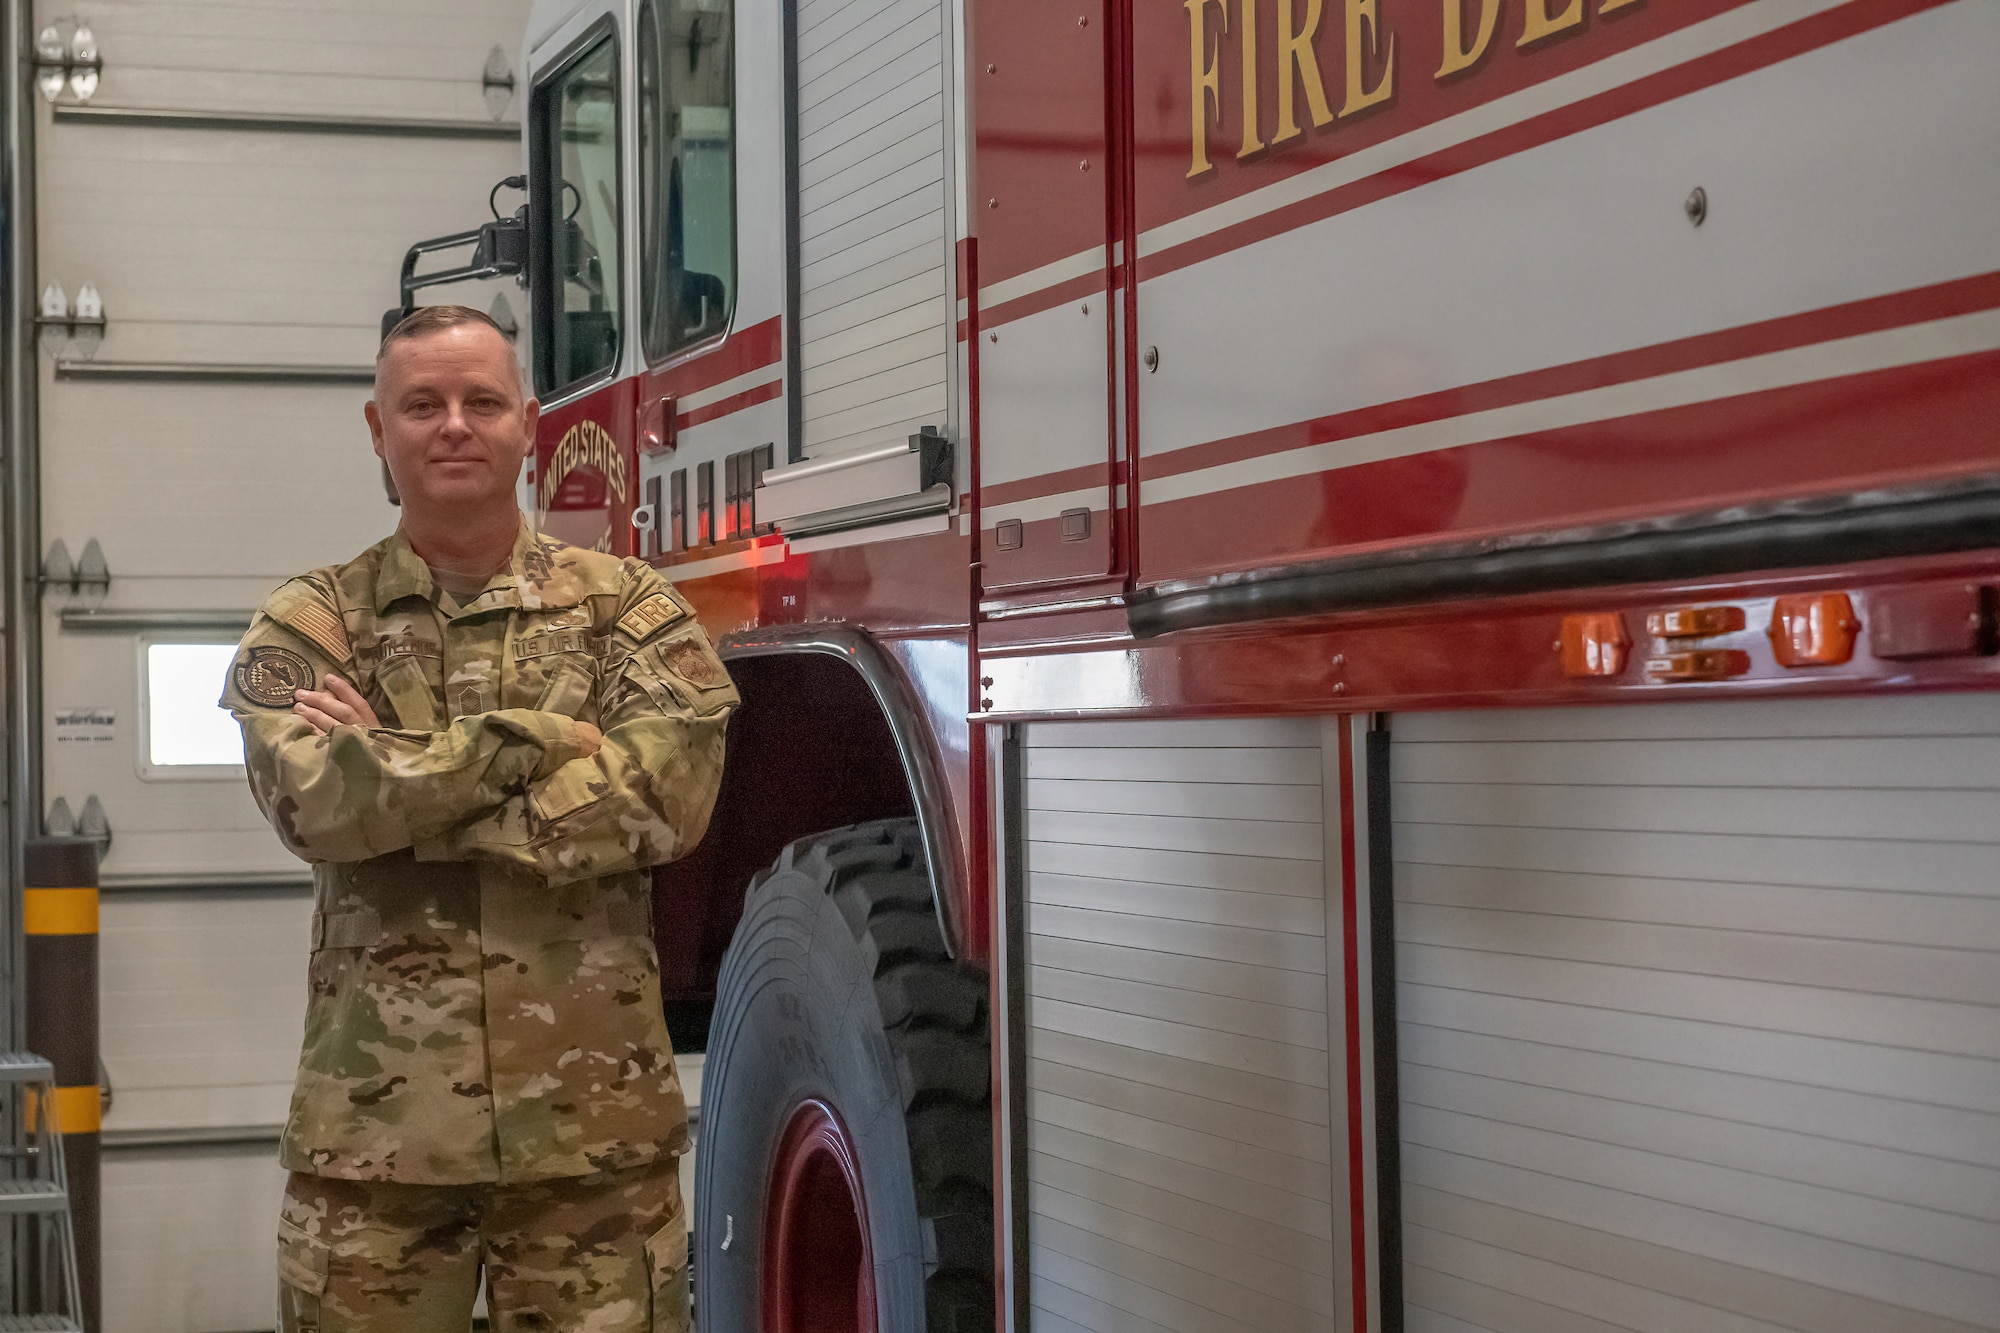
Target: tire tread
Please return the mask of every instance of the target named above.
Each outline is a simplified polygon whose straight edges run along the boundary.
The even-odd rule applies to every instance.
[[[773,875],[790,869],[820,883],[849,928],[868,968],[902,1088],[919,1214],[932,1241],[925,1290],[927,1333],[969,1333],[994,1327],[990,1065],[985,977],[951,960],[937,921],[922,842],[914,820],[902,819],[856,825],[796,841],[786,848],[773,868],[752,880],[747,896],[754,896]]]

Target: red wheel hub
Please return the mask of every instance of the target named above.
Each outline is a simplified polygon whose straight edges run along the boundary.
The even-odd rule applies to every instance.
[[[867,1233],[860,1175],[848,1135],[830,1108],[817,1100],[803,1103],[793,1113],[778,1143],[767,1197],[762,1294],[763,1333],[875,1333],[877,1325],[872,1276],[872,1256]]]

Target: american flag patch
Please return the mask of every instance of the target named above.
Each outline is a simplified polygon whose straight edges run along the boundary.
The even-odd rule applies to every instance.
[[[303,600],[287,609],[283,622],[324,652],[337,664],[344,663],[349,655],[349,641],[342,618],[321,604]]]

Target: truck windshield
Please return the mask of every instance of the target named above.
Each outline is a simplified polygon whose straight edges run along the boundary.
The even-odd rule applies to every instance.
[[[720,333],[729,323],[736,283],[733,173],[733,0],[646,0],[639,12],[636,34],[639,87],[638,108],[642,320],[644,348],[650,362]]]
[[[607,37],[578,56],[536,90],[533,178],[540,197],[533,202],[544,223],[536,273],[536,379],[538,392],[545,396],[610,372],[618,359],[620,287],[618,225],[620,187],[617,126],[617,64],[615,43]]]

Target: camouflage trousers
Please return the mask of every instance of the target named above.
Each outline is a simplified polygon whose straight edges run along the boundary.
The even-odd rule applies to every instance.
[[[292,1173],[279,1220],[280,1333],[468,1333],[481,1273],[485,1274],[490,1328],[499,1333],[685,1333],[690,1328],[687,1229],[675,1160],[646,1167],[517,1185],[430,1186],[341,1180]]]

